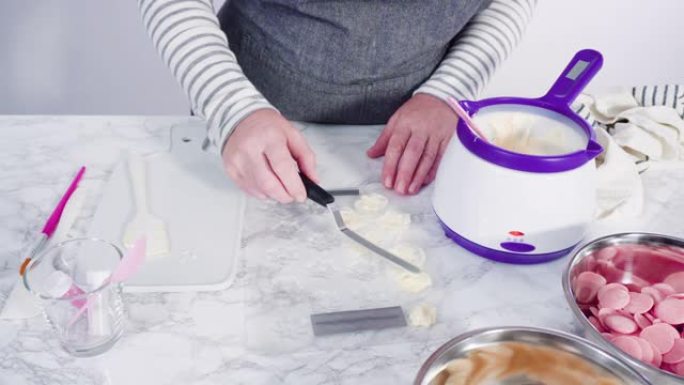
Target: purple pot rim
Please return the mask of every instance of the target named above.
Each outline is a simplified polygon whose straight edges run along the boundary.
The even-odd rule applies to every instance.
[[[499,262],[511,264],[521,264],[526,265],[544,263],[558,259],[568,255],[578,245],[575,244],[570,247],[554,252],[533,254],[531,253],[519,253],[502,251],[483,246],[471,241],[460,235],[447,226],[442,220],[438,218],[446,236],[463,248],[481,257]]]
[[[550,101],[545,98],[534,99],[514,97],[499,97],[476,101],[460,101],[460,105],[473,117],[481,108],[498,105],[513,104],[543,108],[557,113],[568,118],[579,126],[584,132],[588,139],[587,149],[566,154],[550,156],[531,155],[516,153],[493,145],[481,139],[460,118],[457,124],[456,131],[458,138],[466,149],[477,156],[494,164],[504,167],[521,171],[541,173],[551,173],[567,171],[577,168],[592,160],[604,150],[596,140],[595,132],[587,122],[573,111],[569,106]]]

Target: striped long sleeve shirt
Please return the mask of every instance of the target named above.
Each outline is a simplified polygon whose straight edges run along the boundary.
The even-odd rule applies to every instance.
[[[220,149],[236,125],[249,114],[259,109],[274,108],[245,76],[240,67],[234,54],[229,48],[226,36],[221,29],[211,0],[137,0],[144,25],[163,61],[169,68],[189,98],[192,110],[207,122],[207,141]],[[531,17],[537,0],[493,0],[490,5],[475,16],[461,32],[432,76],[414,92],[430,94],[444,100],[448,95],[459,99],[474,99],[484,87],[500,63],[505,60],[519,41]]]

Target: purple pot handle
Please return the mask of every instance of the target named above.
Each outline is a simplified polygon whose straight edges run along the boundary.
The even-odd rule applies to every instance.
[[[585,49],[576,53],[568,65],[547,93],[542,99],[555,104],[570,105],[591,80],[600,69],[603,63],[602,55],[597,51],[589,49]]]

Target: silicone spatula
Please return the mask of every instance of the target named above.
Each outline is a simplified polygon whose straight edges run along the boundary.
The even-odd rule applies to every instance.
[[[164,221],[152,213],[148,206],[146,168],[145,161],[141,156],[134,154],[130,154],[128,161],[129,170],[133,189],[136,212],[134,217],[128,224],[124,232],[123,244],[130,249],[139,238],[145,236],[147,240],[147,257],[164,255],[169,253],[170,248],[167,229]]]
[[[147,239],[143,236],[134,242],[132,247],[123,257],[111,275],[102,282],[102,287],[106,284],[114,284],[123,282],[135,274],[140,268],[145,260]],[[90,303],[90,298],[85,303],[74,315],[70,321],[68,326],[71,327],[88,308]]]

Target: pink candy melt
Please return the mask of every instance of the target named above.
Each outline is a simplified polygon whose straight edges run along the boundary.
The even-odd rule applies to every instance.
[[[630,292],[629,294],[630,300],[627,306],[625,306],[624,310],[630,313],[635,314],[642,314],[648,312],[653,307],[654,303],[653,298],[645,294],[639,293]]]
[[[622,309],[629,304],[630,300],[629,292],[627,288],[622,285],[616,284],[617,286],[610,287],[610,284],[601,289],[598,294],[599,304],[600,307],[613,309],[615,310]]]
[[[680,293],[684,292],[684,270],[679,272],[673,273],[669,275],[664,279],[664,283],[670,285],[676,292]]]
[[[664,322],[674,325],[679,325],[684,324],[684,299],[675,298],[669,297],[656,305],[655,310],[655,315]]]
[[[618,255],[618,251],[616,247],[609,246],[601,249],[597,251],[595,255],[597,260],[611,260],[613,259]]]
[[[652,325],[652,323],[647,317],[642,314],[638,313],[637,313],[635,314],[634,315],[634,319],[635,323],[639,326],[639,328],[643,329],[651,325]]]
[[[663,364],[662,359],[662,355],[651,345],[652,348],[654,352],[654,357],[651,363],[652,363],[652,365],[659,368],[663,368],[662,366]]]
[[[606,285],[606,279],[600,275],[592,272],[584,272],[579,274],[575,282],[574,292],[578,301],[584,303],[592,302],[600,289]]]
[[[642,359],[642,351],[639,343],[636,337],[630,336],[618,336],[613,339],[612,342],[614,345],[624,352],[633,357],[640,360]]]
[[[603,322],[607,328],[615,332],[622,334],[632,334],[638,330],[638,326],[634,320],[624,315],[620,314],[612,314],[614,315],[609,315],[604,318]]]
[[[572,278],[572,289],[579,306],[591,324],[605,339],[630,356],[661,369],[684,376],[684,249],[623,244],[609,247],[596,251],[586,258],[592,262],[578,265],[577,269],[586,270]]]
[[[593,306],[589,307],[589,309],[590,313],[596,317],[600,316],[599,315],[599,309],[597,307]]]
[[[590,316],[588,319],[591,324],[593,325],[595,329],[602,333],[606,332],[606,330],[600,320],[593,316]]]
[[[587,271],[580,273],[578,276],[578,280],[583,281],[594,283],[598,286],[599,286],[599,288],[606,285],[607,283],[606,279],[602,276],[596,273],[588,271]]]
[[[658,283],[651,286],[655,289],[656,289],[662,293],[664,297],[666,297],[677,293],[674,288],[670,285],[665,283]]]
[[[671,325],[663,323],[654,324],[642,330],[639,336],[649,342],[662,354],[668,353],[674,347],[675,340],[679,338],[679,334]]]
[[[646,340],[642,338],[636,338],[636,339],[640,346],[642,355],[642,361],[652,363],[654,359],[656,354],[660,357],[660,353],[655,351],[652,345]]]
[[[646,287],[641,290],[641,293],[651,296],[653,299],[655,303],[660,302],[664,299],[664,295],[658,290],[652,287]]]
[[[680,339],[676,339],[673,347],[668,353],[664,354],[662,358],[662,362],[670,364],[677,364],[684,361],[684,339],[678,338]]]

